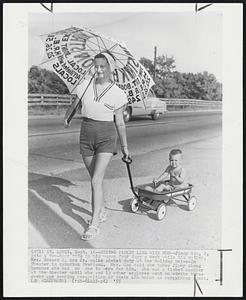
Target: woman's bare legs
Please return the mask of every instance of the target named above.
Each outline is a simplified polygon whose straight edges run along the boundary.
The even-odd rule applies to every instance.
[[[98,227],[99,221],[99,217],[100,213],[104,210],[103,187],[103,181],[106,169],[113,155],[112,153],[99,153],[95,156],[91,157],[83,157],[84,162],[86,166],[91,178],[92,198],[92,218],[91,225],[97,227]]]
[[[82,158],[87,169],[89,173],[90,177],[91,178],[92,178],[94,170],[95,160],[96,160],[96,156],[91,156],[83,157],[82,155]]]
[[[82,158],[89,174],[90,178],[91,179],[93,175],[94,171],[95,162],[96,160],[96,156],[82,156]],[[93,203],[93,197],[91,197],[91,203]],[[91,189],[92,191],[92,186]],[[93,211],[92,212],[93,214]]]
[[[94,170],[96,158],[96,156],[92,156],[88,157],[82,157],[89,174],[91,179],[93,176]],[[101,210],[99,216],[101,218],[105,220],[106,213],[105,210],[105,202],[104,202],[101,208]],[[104,185],[102,188],[104,193]],[[91,190],[93,191],[92,187],[91,185]],[[93,196],[92,198],[92,204],[93,202]],[[104,196],[103,194],[103,198],[104,200]]]

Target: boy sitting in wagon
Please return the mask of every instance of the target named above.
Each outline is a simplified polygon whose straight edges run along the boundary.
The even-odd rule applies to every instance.
[[[150,186],[145,186],[145,190],[156,192],[170,191],[174,189],[181,188],[188,186],[186,179],[186,172],[184,168],[182,166],[182,151],[179,149],[174,149],[170,151],[169,156],[169,164],[163,173],[158,177],[153,179],[153,181],[154,187]]]

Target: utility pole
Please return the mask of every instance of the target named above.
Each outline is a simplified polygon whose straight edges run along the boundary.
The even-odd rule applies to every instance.
[[[154,50],[154,77],[153,75],[154,78],[153,79],[155,83],[156,75],[156,58],[157,52],[157,48],[155,45]]]

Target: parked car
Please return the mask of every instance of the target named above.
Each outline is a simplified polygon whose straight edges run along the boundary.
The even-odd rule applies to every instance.
[[[133,104],[129,104],[126,108],[124,112],[124,118],[125,122],[127,122],[134,116],[146,115],[150,116],[153,120],[155,120],[159,118],[161,114],[164,114],[167,110],[165,101],[162,101],[155,97],[149,97],[145,99],[145,101],[146,109],[144,106],[142,102],[136,102]]]

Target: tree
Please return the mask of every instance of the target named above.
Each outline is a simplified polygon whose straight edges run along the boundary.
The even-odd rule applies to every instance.
[[[218,82],[215,76],[206,71],[202,73],[184,73],[176,71],[175,60],[172,56],[168,57],[168,56],[162,55],[157,57],[156,62],[156,77],[155,84],[152,89],[157,97],[164,98],[176,98],[183,99],[181,98],[192,99],[211,100],[222,101],[222,84]],[[54,72],[43,69],[33,65],[28,72],[28,93],[41,93],[64,94],[68,94],[69,92],[65,84]],[[149,59],[143,57],[139,60],[153,78],[154,75],[154,63]]]
[[[69,91],[65,84],[54,72],[44,69],[40,68],[36,66],[32,66],[29,71],[28,74],[28,93],[41,93],[62,94],[69,94]]]
[[[156,80],[155,92],[157,97],[169,98],[190,99],[211,100],[222,101],[222,85],[217,81],[215,76],[207,72],[201,73],[183,73],[176,71],[172,72],[166,73],[164,78]]]
[[[160,79],[163,79],[166,75],[167,73],[172,72],[173,68],[174,70],[176,66],[175,65],[174,66],[175,60],[172,56],[170,57],[163,55],[156,57],[156,77]],[[146,69],[153,78],[154,76],[154,63],[149,59],[142,57],[141,59],[140,57],[140,62]]]
[[[155,93],[157,97],[163,97],[165,86],[163,83],[163,79],[165,79],[168,73],[169,74],[176,66],[174,65],[175,61],[175,60],[172,56],[170,57],[163,55],[156,57],[156,73],[155,86],[152,88]],[[154,75],[154,63],[149,59],[142,57],[141,59],[140,57],[140,62],[146,69],[152,77],[153,79]]]
[[[153,62],[149,59],[143,57],[141,58],[140,59],[140,63],[145,67],[149,74],[153,77],[154,75],[154,66]]]
[[[172,56],[170,57],[163,55],[156,57],[156,77],[163,78],[165,78],[166,77],[168,73],[172,72],[176,67],[174,64],[175,63],[175,59]]]

